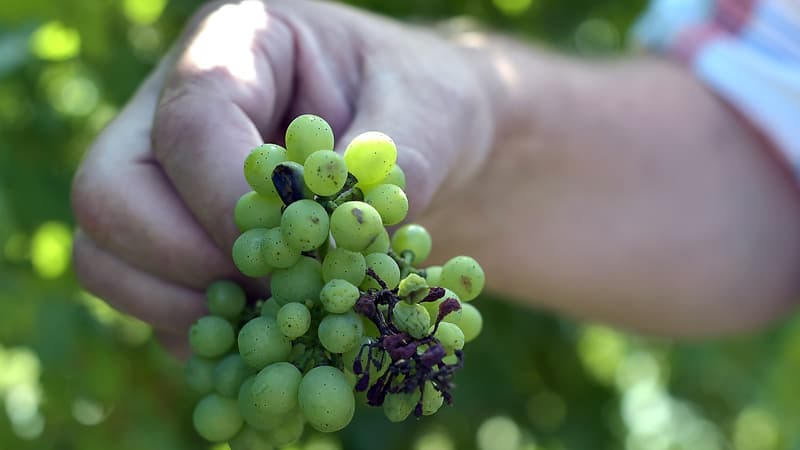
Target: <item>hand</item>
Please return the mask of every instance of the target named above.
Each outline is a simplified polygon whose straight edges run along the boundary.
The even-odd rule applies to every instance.
[[[392,136],[399,148],[398,162],[406,172],[412,215],[423,211],[436,191],[452,191],[472,177],[489,151],[494,128],[488,89],[493,81],[484,79],[479,56],[430,33],[338,5],[295,0],[263,2],[249,1],[211,4],[195,16],[183,36],[116,119],[97,138],[78,171],[73,185],[73,204],[80,230],[75,240],[74,258],[77,275],[85,287],[117,308],[151,323],[166,342],[185,343],[186,328],[205,311],[203,290],[213,279],[242,278],[230,261],[230,249],[238,234],[231,215],[236,201],[248,189],[241,168],[248,151],[263,142],[280,142],[288,120],[302,113],[315,113],[329,121],[338,139],[336,146],[340,152],[350,139],[363,131],[380,130]]]

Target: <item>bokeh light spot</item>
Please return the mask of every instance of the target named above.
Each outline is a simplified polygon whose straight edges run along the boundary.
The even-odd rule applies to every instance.
[[[123,0],[123,10],[124,14],[128,20],[136,24],[147,25],[154,23],[159,19],[167,3],[167,0]]]
[[[507,15],[514,16],[522,14],[528,10],[533,5],[533,0],[493,0],[494,5],[503,13]]]
[[[736,420],[734,432],[734,444],[736,450],[770,450],[778,448],[779,440],[779,426],[775,417],[767,411],[754,407],[749,407],[740,413]]]
[[[47,222],[39,227],[34,234],[31,241],[31,261],[36,272],[41,278],[48,279],[53,279],[62,275],[67,269],[69,265],[72,242],[72,234],[70,230],[64,223],[58,222]]]
[[[440,431],[431,431],[423,434],[417,439],[414,445],[414,450],[455,450],[455,444],[450,436]]]
[[[326,436],[316,435],[308,439],[308,440],[303,447],[303,450],[341,450],[341,445],[339,441],[332,436]]]
[[[38,57],[42,59],[56,61],[61,61],[76,57],[80,53],[81,43],[81,38],[78,31],[63,24],[57,21],[52,21],[41,26],[32,34],[30,43],[32,52]]]
[[[502,416],[495,416],[484,421],[479,427],[477,433],[477,442],[479,450],[516,450],[520,447],[522,437],[521,432],[518,426],[513,420],[508,417]]]
[[[550,391],[542,391],[531,397],[527,404],[527,412],[532,424],[539,428],[549,431],[554,431],[558,429],[566,417],[567,407],[563,399],[555,393]]]
[[[617,368],[625,354],[626,348],[625,338],[619,333],[607,327],[592,325],[584,329],[578,344],[578,352],[582,363],[591,376],[602,383],[609,384],[613,382]]]
[[[106,415],[105,411],[102,405],[94,401],[84,397],[77,397],[72,404],[72,414],[76,421],[82,425],[91,426],[99,424],[105,419]]]

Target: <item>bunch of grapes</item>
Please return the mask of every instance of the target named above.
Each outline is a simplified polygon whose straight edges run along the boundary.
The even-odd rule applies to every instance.
[[[286,148],[268,143],[255,148],[245,159],[244,174],[253,191],[244,194],[236,205],[233,218],[242,233],[233,246],[232,260],[243,274],[257,278],[269,276],[271,297],[249,302],[242,287],[231,281],[216,281],[207,288],[209,315],[198,320],[190,330],[189,341],[194,354],[185,366],[189,386],[204,396],[193,411],[196,432],[211,442],[228,442],[233,450],[255,450],[287,445],[299,439],[306,424],[324,433],[340,430],[351,422],[357,402],[382,408],[391,422],[433,414],[445,403],[452,403],[453,374],[463,366],[463,345],[477,337],[483,325],[480,313],[470,303],[482,290],[486,278],[478,262],[467,256],[456,256],[441,266],[423,266],[433,244],[429,233],[419,224],[403,224],[390,236],[385,227],[403,222],[408,210],[404,172],[396,164],[396,144],[385,134],[370,131],[354,138],[342,156],[333,151],[334,138],[330,126],[318,116],[302,115],[291,122],[286,133]]]

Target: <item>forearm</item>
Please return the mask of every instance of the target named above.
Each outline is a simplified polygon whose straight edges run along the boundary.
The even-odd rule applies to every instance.
[[[506,46],[493,54],[491,68],[501,80],[492,96],[496,100],[498,121],[494,149],[476,183],[463,187],[458,194],[432,203],[448,206],[432,212],[425,220],[435,234],[437,255],[447,255],[459,249],[477,257],[485,266],[489,290],[577,316],[597,318],[649,332],[677,335],[698,335],[731,332],[762,324],[787,310],[800,290],[800,203],[792,180],[755,134],[686,71],[662,60],[646,59],[590,64]]]

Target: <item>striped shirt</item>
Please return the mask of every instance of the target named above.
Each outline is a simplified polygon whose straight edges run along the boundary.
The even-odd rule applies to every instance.
[[[703,82],[735,108],[770,140],[784,158],[799,181],[800,179],[800,0],[655,0],[632,31],[636,39],[651,48],[671,54],[685,62]]]

